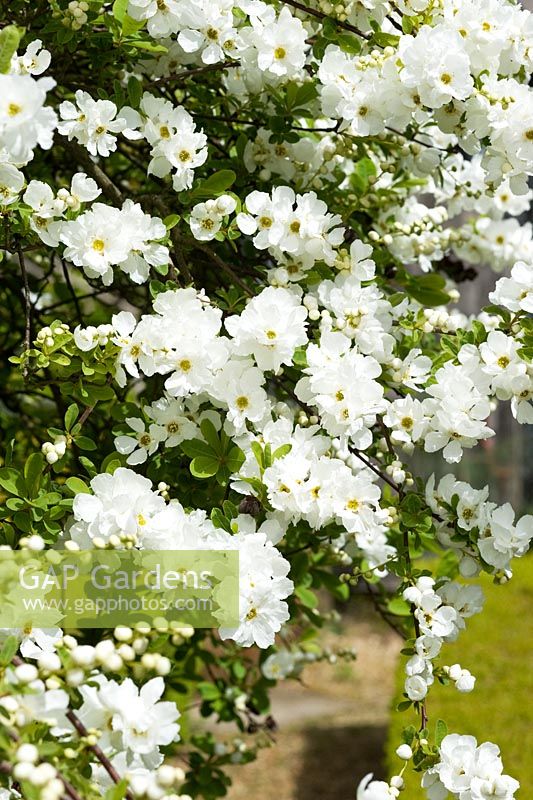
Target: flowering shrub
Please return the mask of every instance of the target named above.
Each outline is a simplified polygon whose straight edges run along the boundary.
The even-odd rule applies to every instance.
[[[502,584],[512,578],[512,560],[525,554],[533,536],[533,519],[490,501],[487,487],[472,487],[450,473],[441,478],[414,474],[410,456],[417,450],[436,454],[451,466],[494,433],[489,418],[498,403],[508,403],[517,425],[533,423],[533,242],[531,226],[516,219],[529,208],[528,178],[533,172],[533,17],[511,0],[350,0],[334,6],[327,1],[178,0],[12,0],[0,31],[0,194],[2,261],[3,400],[0,409],[5,450],[0,471],[2,547],[12,549],[228,549],[240,552],[239,625],[214,629],[162,625],[69,633],[57,627],[3,630],[0,654],[0,778],[3,796],[31,800],[220,797],[229,785],[225,764],[249,761],[270,738],[269,691],[279,679],[296,677],[309,661],[329,658],[313,638],[327,616],[318,609],[318,589],[342,602],[360,579],[368,584],[380,612],[405,639],[405,695],[398,709],[408,717],[397,755],[418,772],[430,800],[511,800],[519,784],[504,773],[498,747],[452,731],[431,716],[430,691],[435,680],[466,693],[476,684],[469,671],[446,663],[446,650],[484,605],[476,578],[484,570]],[[502,273],[479,314],[469,318],[455,308],[461,286],[481,269]],[[198,703],[201,715],[235,725],[235,735],[225,740],[209,732],[191,733],[183,718]],[[387,783],[366,777],[357,788],[357,800],[396,798],[403,790],[402,770]],[[257,735],[253,746],[238,738],[245,731]],[[382,583],[393,575],[392,596]]]

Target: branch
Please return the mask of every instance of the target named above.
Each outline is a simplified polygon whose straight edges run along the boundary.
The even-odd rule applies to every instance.
[[[381,470],[372,463],[369,458],[356,448],[349,447],[349,451],[365,464],[369,468],[400,495],[402,494],[402,488],[399,486]]]
[[[409,546],[409,534],[406,529],[403,534],[403,542],[405,550],[407,573],[407,577],[411,577],[412,569],[412,565]],[[421,722],[420,731],[427,727],[428,718],[425,698],[419,705]],[[413,603],[411,606],[411,611],[413,618],[416,639],[418,639],[421,634],[419,622],[415,614],[415,609]]]
[[[348,23],[336,19],[324,13],[311,8],[293,0],[284,0],[285,5],[289,5],[321,20],[329,19],[339,27],[349,31],[366,40],[370,40],[372,36],[364,33],[356,27]]]
[[[32,308],[29,285],[25,262],[24,256],[22,251],[20,248],[17,252],[23,279],[24,288],[25,310],[25,325],[24,348],[26,352],[30,349],[31,339],[31,316]],[[28,373],[28,364],[25,360],[22,369],[24,379],[27,379]]]
[[[119,783],[122,779],[107,757],[98,745],[88,745],[88,749],[95,755],[115,783]],[[82,737],[88,737],[88,731],[73,710],[69,709],[66,713],[66,717],[71,723],[78,734]],[[58,772],[58,776],[62,780],[66,791],[72,800],[82,800],[72,785],[62,776]],[[20,657],[15,655],[11,661],[16,666],[24,664],[24,660]],[[133,800],[132,794],[127,791],[125,796],[130,800]],[[17,734],[13,732],[15,740],[19,740]]]
[[[176,226],[170,229],[169,233],[173,247],[173,251],[178,262],[178,268],[186,283],[193,284],[193,278],[183,253],[182,239]],[[154,207],[165,217],[169,215],[170,211],[164,202],[158,197],[154,197],[151,202]]]
[[[117,205],[122,205],[124,198],[119,189],[92,158],[86,149],[74,142],[64,141],[64,146],[74,159],[85,168],[87,172],[96,182],[101,189],[104,196]]]
[[[201,74],[213,71],[220,71],[227,68],[231,68],[240,66],[240,61],[234,60],[235,61],[230,61],[218,63],[183,71],[170,76],[159,79],[146,84],[146,88],[151,88],[178,80],[182,80],[194,75]]]
[[[254,294],[247,284],[239,277],[232,267],[220,258],[217,253],[212,250],[209,246],[194,239],[194,243],[191,242],[191,245],[205,253],[212,259],[217,266],[231,278],[233,282],[239,286],[247,296],[252,297]]]
[[[120,775],[113,766],[107,756],[106,756],[98,745],[88,745],[88,749],[93,753],[112,779],[114,783],[118,783],[122,780]],[[73,726],[80,737],[88,737],[88,732],[84,725],[74,712],[75,711],[70,710],[66,712],[66,716]],[[134,800],[130,792],[126,792],[126,797],[130,800]]]

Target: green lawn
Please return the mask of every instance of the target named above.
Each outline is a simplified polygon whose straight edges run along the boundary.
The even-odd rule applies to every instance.
[[[500,746],[506,772],[521,782],[520,798],[531,797],[533,789],[533,554],[513,562],[514,575],[510,584],[496,587],[488,578],[481,579],[486,596],[484,613],[467,620],[467,629],[460,634],[459,642],[443,646],[443,662],[450,665],[456,662],[469,669],[477,678],[476,687],[471,694],[461,694],[452,686],[433,685],[428,701],[430,724],[439,718],[446,720],[450,731],[474,735],[481,741],[492,741]],[[393,714],[387,750],[387,766],[391,775],[397,773],[402,764],[394,752],[399,742],[402,728],[413,723],[413,713]],[[419,786],[419,775],[404,774],[406,781],[405,800],[418,800],[426,796]],[[398,696],[403,682],[402,664],[398,673]]]

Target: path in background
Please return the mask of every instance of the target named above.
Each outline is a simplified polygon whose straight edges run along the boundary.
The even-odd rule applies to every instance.
[[[377,777],[385,777],[384,750],[390,718],[390,711],[395,683],[395,675],[401,640],[370,611],[356,622],[345,617],[340,633],[326,634],[321,641],[336,647],[356,647],[358,656],[355,662],[331,665],[320,663],[306,667],[303,676],[305,687],[294,681],[284,681],[272,694],[272,713],[279,727],[274,746],[261,750],[256,761],[249,765],[232,767],[230,773],[234,782],[228,794],[230,800],[287,800],[341,800],[353,798],[358,781],[368,772],[374,772]],[[357,608],[358,615],[363,604],[358,599]]]

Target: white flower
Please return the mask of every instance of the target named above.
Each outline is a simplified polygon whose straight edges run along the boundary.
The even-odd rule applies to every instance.
[[[69,101],[61,102],[59,109],[61,121],[58,126],[58,133],[67,136],[69,140],[76,139],[80,144],[84,145],[91,154],[106,157],[112,152],[116,150],[117,140],[115,134],[120,132],[128,138],[139,138],[139,134],[130,128],[130,122],[125,114],[117,117],[118,107],[110,100],[94,100],[88,93],[78,89],[75,94],[76,105]]]
[[[162,38],[178,31],[180,18],[180,4],[179,0],[129,0],[128,5],[128,14],[134,19],[140,21],[147,20],[147,26],[149,34],[155,38]]]
[[[480,354],[485,365],[483,369],[485,373],[491,376],[491,388],[500,399],[508,399],[511,394],[514,379],[526,373],[527,368],[525,362],[521,360],[517,352],[518,345],[513,338],[500,331],[490,331],[487,340],[480,345]]]
[[[357,790],[356,800],[396,800],[398,790],[394,790],[390,785],[383,781],[373,780],[373,774],[368,774],[359,783]]]
[[[191,187],[194,176],[194,169],[206,162],[208,153],[207,146],[207,137],[201,132],[196,131],[196,125],[191,115],[181,106],[175,107],[169,102],[145,93],[141,102],[141,111],[144,116],[144,121],[141,127],[142,133],[151,146],[151,159],[148,166],[148,174],[153,174],[158,177],[165,177],[171,172],[175,191],[180,191]]]
[[[151,481],[129,469],[120,467],[112,475],[107,473],[101,474],[92,479],[90,484],[93,494],[77,494],[74,499],[73,508],[75,522],[70,529],[70,537],[84,547],[91,546],[91,539],[98,538],[107,542],[112,535],[127,535],[135,541],[142,541],[153,517],[165,509],[165,500],[153,491]]]
[[[115,438],[115,447],[119,453],[128,455],[126,463],[132,465],[143,464],[147,458],[157,451],[160,443],[166,438],[166,432],[163,427],[155,424],[150,424],[147,429],[145,425],[139,418],[127,417],[125,421],[137,436],[121,435]]]
[[[155,422],[157,426],[163,428],[165,437],[164,441],[165,447],[175,447],[183,441],[194,438],[198,433],[198,425],[187,416],[182,402],[169,396],[165,396],[156,401],[144,409],[146,414]]]
[[[59,197],[55,197],[53,192],[49,185],[43,182],[32,180],[28,185],[23,196],[23,200],[34,212],[30,218],[30,225],[32,229],[47,246],[58,247],[61,228],[61,223],[57,220],[63,213],[66,204]]]
[[[293,293],[283,288],[268,287],[250,301],[240,316],[229,317],[225,322],[225,327],[233,338],[233,349],[239,355],[253,355],[261,371],[278,370],[282,364],[291,364],[295,348],[307,342],[306,326],[307,312]]]
[[[241,623],[236,629],[220,628],[220,635],[223,640],[231,638],[242,647],[250,647],[255,643],[261,648],[269,647],[273,643],[275,635],[289,618],[288,605],[272,592],[271,581],[259,581],[255,587],[241,593],[240,606]]]
[[[442,25],[433,28],[424,24],[415,37],[409,36],[401,37],[398,55],[403,65],[400,74],[400,79],[406,86],[416,88],[423,104],[432,108],[438,108],[454,99],[464,100],[472,93],[474,86],[470,71],[470,61],[464,49],[462,37],[457,33]]]
[[[456,795],[474,800],[488,800],[492,797],[498,797],[504,800],[512,800],[514,793],[519,787],[519,783],[508,776],[502,775],[503,767],[497,746],[488,742],[478,746],[474,736],[463,736],[456,734],[448,734],[442,741],[440,747],[440,762],[429,771],[437,776],[444,788]]]
[[[8,158],[15,165],[23,165],[33,158],[33,150],[38,145],[44,149],[48,149],[52,146],[53,134],[57,124],[57,116],[52,109],[44,106],[46,95],[56,84],[51,78],[34,79],[29,75],[10,75],[0,74],[0,139],[3,149],[7,152]]]
[[[135,283],[142,283],[147,280],[150,266],[165,264],[169,256],[167,247],[151,240],[163,238],[166,234],[166,228],[160,219],[144,213],[139,205],[128,199],[120,210],[101,203],[95,203],[90,210],[83,213],[74,220],[63,222],[60,228],[60,239],[66,246],[64,253],[66,259],[70,260],[77,266],[81,266],[89,277],[100,277],[105,285],[110,285],[113,279],[113,266],[118,266],[131,277]]]
[[[504,306],[513,312],[523,311],[533,313],[533,266],[519,261],[513,267],[511,271],[511,278],[502,278],[497,281],[495,289],[489,296],[490,302]]]
[[[305,63],[306,53],[309,47],[306,43],[307,32],[299,19],[293,16],[287,7],[283,7],[277,19],[270,21],[266,24],[259,20],[252,19],[253,31],[248,38],[257,50],[257,64],[260,70],[268,71],[277,76],[285,76],[292,77],[300,72]]]
[[[279,261],[288,258],[300,262],[307,270],[319,259],[332,266],[336,259],[334,248],[342,242],[344,229],[336,226],[342,221],[339,216],[328,213],[326,204],[318,198],[314,191],[297,196],[290,187],[280,186],[272,190],[271,196],[264,192],[254,191],[245,198],[246,211],[238,214],[236,220],[239,230],[248,235],[255,234],[253,242],[259,250],[268,249]]]
[[[246,421],[249,420],[259,427],[263,421],[269,417],[270,402],[263,386],[265,378],[261,370],[256,368],[250,358],[241,360],[229,360],[216,377],[209,391],[217,400],[227,404],[228,410],[226,420],[233,425],[236,434],[241,434],[246,428]]]
[[[5,163],[0,163],[0,205],[5,206],[9,205],[17,200],[24,185],[24,174],[11,164]]]
[[[40,75],[48,68],[51,62],[51,55],[49,51],[43,48],[41,39],[36,39],[29,43],[24,54],[20,55],[14,54],[11,61],[10,70],[11,74],[21,74]]]
[[[288,677],[294,670],[298,662],[297,655],[287,650],[283,650],[272,654],[261,664],[261,670],[264,676],[270,680],[279,680]]]
[[[198,240],[205,241],[212,240],[220,230],[225,216],[233,212],[236,206],[236,202],[234,198],[228,195],[223,195],[217,199],[196,204],[192,209],[189,224],[194,237]]]
[[[451,680],[454,681],[456,687],[459,692],[466,693],[473,691],[476,679],[468,670],[461,668],[459,664],[455,664],[448,668],[448,673]]]
[[[78,712],[81,721],[88,727],[97,727],[105,731],[102,744],[106,749],[115,745],[116,749],[125,749],[142,756],[148,765],[158,760],[159,748],[177,740],[180,726],[176,721],[180,715],[174,702],[159,702],[165,687],[162,677],[153,678],[139,689],[129,677],[120,683],[98,676],[98,686],[83,686],[79,689],[85,701]]]

